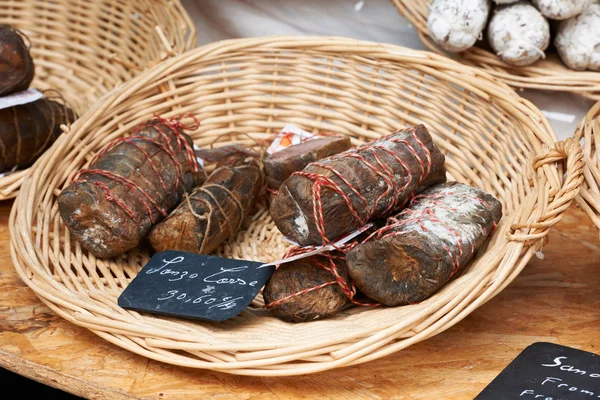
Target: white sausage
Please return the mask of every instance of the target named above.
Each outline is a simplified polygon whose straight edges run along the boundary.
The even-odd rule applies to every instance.
[[[482,33],[486,25],[491,5],[490,0],[434,0],[431,6],[430,13],[428,19],[428,26],[429,34],[436,43],[443,49],[452,52],[459,52],[464,51],[471,47],[482,37]]]
[[[521,2],[497,8],[492,17],[488,29],[488,35],[491,47],[501,59],[510,65],[521,66],[531,65],[538,60],[545,57],[544,51],[550,44],[550,29],[548,21],[536,8],[527,2]]]
[[[565,20],[580,14],[590,5],[590,0],[533,0],[533,3],[546,18],[557,20]]]
[[[575,70],[583,70],[588,69],[600,71],[600,3],[594,2],[588,9],[581,14],[575,17],[560,23],[554,42],[563,63],[568,67]]]

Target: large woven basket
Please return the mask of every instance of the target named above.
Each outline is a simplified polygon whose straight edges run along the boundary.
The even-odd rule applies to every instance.
[[[515,67],[505,63],[491,51],[477,46],[474,46],[468,50],[457,55],[459,61],[467,65],[479,68],[515,88],[524,88],[568,92],[575,93],[596,100],[600,100],[600,72],[588,71],[578,71],[567,68],[556,54],[550,54],[543,60],[539,61],[532,65],[523,67]],[[432,0],[392,0],[400,14],[406,18],[414,25],[420,38],[426,47],[438,53],[444,53],[436,44],[428,34],[427,18]]]
[[[575,140],[581,144],[583,149],[585,165],[584,172],[585,179],[579,194],[576,198],[578,204],[585,213],[589,216],[596,227],[600,230],[600,126],[600,102],[597,102],[590,110],[578,126],[575,132]]]
[[[558,143],[545,117],[532,104],[489,75],[430,52],[420,52],[396,46],[333,37],[268,37],[225,41],[201,47],[162,62],[106,97],[75,123],[33,167],[25,179],[10,216],[11,255],[16,269],[28,286],[57,314],[136,354],[171,364],[237,374],[271,376],[312,373],[377,359],[445,331],[498,293],[520,273],[534,253],[540,250],[551,227],[559,221],[581,187],[583,166],[581,149],[573,139]],[[426,124],[446,156],[450,178],[474,185],[495,194],[502,202],[505,215],[487,246],[461,275],[423,303],[402,307],[349,309],[329,319],[297,324],[282,322],[263,308],[261,295],[240,315],[226,322],[214,323],[162,317],[118,308],[117,297],[150,257],[146,250],[135,250],[113,261],[96,259],[71,240],[57,212],[56,197],[67,181],[107,143],[132,131],[140,123],[156,114],[168,118],[183,113],[194,113],[202,123],[199,129],[189,132],[199,147],[235,142],[248,144],[270,137],[289,122],[314,133],[333,132],[350,136],[355,144],[380,137],[406,125]],[[217,250],[218,255],[262,261],[279,260],[287,246],[263,206],[250,220],[250,226]]]
[[[93,1],[77,0],[0,0],[0,24],[9,24],[27,36],[35,67],[35,78],[30,87],[41,89],[58,89],[69,105],[80,115],[103,95],[116,86],[129,80],[150,65],[196,46],[195,28],[179,0],[97,0]],[[14,198],[26,171],[22,170],[0,178],[0,200]]]

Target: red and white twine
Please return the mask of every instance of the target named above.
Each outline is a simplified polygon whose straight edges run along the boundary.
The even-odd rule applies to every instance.
[[[194,172],[198,172],[198,166],[193,149],[182,134],[181,129],[196,130],[201,123],[191,114],[185,114],[168,120],[158,116],[147,122],[138,125],[130,136],[119,138],[111,142],[98,152],[90,163],[91,167],[101,157],[118,145],[125,144],[132,146],[144,156],[148,164],[158,177],[162,188],[166,191],[177,191],[183,183],[184,170],[176,154],[185,151],[186,159]],[[113,202],[119,206],[133,220],[141,220],[141,216],[135,213],[132,207],[114,195],[109,186],[99,180],[89,180],[95,176],[102,176],[127,187],[131,191],[140,194],[139,199],[144,206],[145,212],[150,218],[151,223],[155,223],[154,210],[164,217],[167,215],[167,210],[160,206],[156,200],[144,189],[132,180],[109,170],[93,168],[82,168],[71,178],[71,183],[88,183],[97,186],[104,192],[106,200]],[[175,183],[172,188],[167,188],[161,173],[149,154],[140,146],[140,142],[150,143],[165,152],[173,162],[176,173]],[[140,130],[150,124],[159,133],[161,141],[139,134]],[[184,125],[180,120],[186,117],[192,118],[194,122],[190,125]],[[170,128],[170,132],[174,137],[174,143],[167,133],[162,130],[163,125]],[[83,174],[87,177],[82,178]]]

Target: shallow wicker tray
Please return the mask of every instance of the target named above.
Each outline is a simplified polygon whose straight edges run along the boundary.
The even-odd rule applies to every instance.
[[[31,88],[59,90],[69,105],[80,115],[102,96],[117,85],[127,81],[152,64],[196,46],[195,27],[179,0],[96,0],[92,1],[78,0],[0,0],[0,24],[8,24],[24,33],[31,44],[31,51],[36,69]],[[15,197],[26,170],[21,170],[0,178],[0,201]]]
[[[312,373],[374,360],[400,350],[450,328],[502,290],[517,276],[535,252],[539,251],[551,227],[559,221],[582,185],[582,150],[572,138],[559,144],[542,113],[506,85],[488,75],[435,54],[389,45],[332,37],[268,37],[225,41],[201,47],[162,62],[104,98],[72,126],[31,169],[13,206],[9,222],[12,260],[21,278],[51,309],[64,318],[131,352],[166,363],[235,374],[272,376]],[[496,195],[503,202],[504,216],[487,247],[461,275],[425,302],[403,307],[349,309],[330,319],[299,324],[281,322],[263,308],[261,295],[239,317],[217,324],[142,314],[117,307],[117,297],[150,257],[148,251],[140,248],[114,260],[97,260],[72,241],[57,212],[56,196],[69,178],[109,141],[126,134],[155,113],[167,117],[192,112],[202,121],[199,129],[189,132],[198,146],[236,142],[249,144],[270,137],[289,122],[312,132],[335,132],[350,136],[355,144],[382,136],[404,126],[425,123],[446,156],[450,178],[475,185]],[[251,218],[249,227],[216,251],[220,255],[264,261],[278,260],[287,247],[264,207]]]
[[[467,65],[480,68],[513,87],[518,89],[523,88],[555,91],[570,92],[596,100],[600,100],[600,72],[588,71],[577,71],[567,68],[556,54],[548,54],[547,58],[539,61],[532,65],[524,67],[514,67],[507,64],[490,51],[480,47],[475,46],[457,55],[459,61]],[[406,18],[414,25],[420,38],[426,47],[442,55],[443,51],[438,47],[428,34],[427,18],[432,0],[391,0],[401,15]]]
[[[576,198],[578,204],[582,209],[591,219],[595,226],[600,230],[600,126],[600,102],[597,102],[590,110],[578,126],[575,132],[575,140],[581,144],[583,149],[585,165],[584,172],[585,179],[579,194]]]

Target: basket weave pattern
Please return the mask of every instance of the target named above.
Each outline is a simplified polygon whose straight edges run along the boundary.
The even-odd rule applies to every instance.
[[[594,100],[600,100],[600,72],[588,71],[578,71],[567,68],[556,54],[549,54],[546,59],[541,60],[530,66],[516,67],[507,64],[489,50],[475,46],[459,54],[459,61],[473,67],[480,68],[515,88],[522,88],[569,92],[575,93]],[[427,18],[432,0],[392,0],[399,13],[410,21],[415,27],[420,38],[426,47],[440,54],[444,53],[428,34]]]
[[[579,194],[576,199],[578,204],[582,209],[591,219],[595,226],[600,230],[600,141],[600,102],[597,102],[590,110],[578,126],[575,132],[575,140],[582,144],[585,163],[584,173],[585,179]]]
[[[31,44],[31,52],[35,66],[35,78],[30,87],[43,90],[48,89],[58,89],[69,104],[80,116],[103,95],[116,86],[129,80],[150,65],[194,47],[196,39],[194,25],[178,0],[97,0],[93,1],[73,0],[0,0],[0,24],[8,24],[24,33]],[[22,170],[0,179],[0,200],[15,197],[25,172]]]
[[[396,46],[331,37],[270,37],[225,41],[194,49],[153,67],[99,102],[35,164],[24,182],[10,217],[12,263],[22,278],[52,310],[73,323],[88,328],[106,340],[145,357],[172,364],[237,374],[271,376],[311,373],[374,360],[400,350],[451,327],[507,286],[541,247],[549,230],[559,221],[577,193],[583,178],[582,150],[573,139],[558,143],[545,117],[532,104],[490,76],[433,53],[416,51]],[[355,145],[382,136],[406,125],[425,123],[447,159],[449,178],[475,185],[497,196],[503,204],[504,217],[487,245],[463,273],[428,300],[410,306],[383,308],[351,308],[329,319],[299,324],[281,322],[263,308],[261,295],[238,317],[218,324],[148,315],[118,308],[117,297],[150,257],[148,251],[140,248],[114,260],[97,260],[71,239],[57,212],[56,196],[78,169],[85,166],[103,146],[157,113],[166,118],[191,111],[202,122],[199,129],[188,132],[201,148],[216,142],[252,144],[256,140],[267,139],[289,122],[314,133],[329,132],[349,135]],[[287,247],[263,204],[240,233],[217,250],[219,255],[267,262],[279,259]]]

